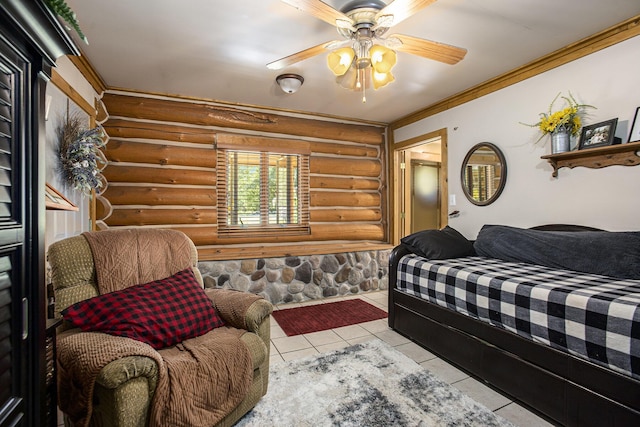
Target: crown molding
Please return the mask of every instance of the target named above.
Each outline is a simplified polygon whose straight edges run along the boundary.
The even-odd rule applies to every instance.
[[[68,57],[75,66],[89,83],[97,94],[100,96],[107,88],[107,86],[102,78],[92,65],[88,60],[84,54],[78,55],[69,55]]]

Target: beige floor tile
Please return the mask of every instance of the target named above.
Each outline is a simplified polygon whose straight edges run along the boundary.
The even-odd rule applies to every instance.
[[[368,336],[359,337],[347,340],[348,345],[353,345],[370,341],[380,339],[373,335],[366,335]]]
[[[282,358],[286,361],[301,359],[302,358],[319,354],[319,353],[314,347],[294,351],[281,354]]]
[[[325,330],[327,331],[322,331],[306,334],[304,336],[312,345],[316,347],[320,346],[344,341],[341,337],[332,330]]]
[[[287,303],[282,303],[277,305],[278,309],[282,310],[287,309],[300,307],[303,305],[300,303],[294,302],[291,302]]]
[[[495,413],[510,421],[517,426],[526,427],[552,427],[553,425],[525,408],[515,403],[511,403],[495,411]]]
[[[375,333],[374,335],[387,343],[392,346],[395,346],[408,343],[410,342],[410,340],[398,333],[394,331],[389,329],[387,330]]]
[[[510,399],[495,391],[491,388],[473,378],[470,377],[463,380],[451,384],[473,399],[487,407],[493,411],[503,407],[511,403]]]
[[[270,336],[272,339],[275,338],[279,338],[286,337],[286,334],[273,318],[270,327]]]
[[[388,321],[385,317],[385,319],[380,319],[368,322],[362,323],[359,325],[371,333],[374,333],[391,330],[388,325]]]
[[[277,352],[273,353],[271,353],[269,361],[270,366],[280,363],[282,363],[285,361],[284,360],[281,355]]]
[[[340,340],[340,341],[322,345],[316,347],[319,353],[324,353],[335,350],[344,348],[349,346],[350,344],[344,340]]]
[[[285,353],[305,349],[313,347],[309,341],[305,337],[301,335],[297,335],[297,336],[277,338],[273,338],[271,341],[275,346],[278,352],[282,354]]]
[[[385,291],[379,291],[371,292],[361,295],[365,298],[381,302],[388,301],[388,293],[385,289]]]
[[[386,303],[378,302],[380,301],[375,301],[371,300],[373,301],[369,301],[370,304],[378,308],[379,308],[388,313],[388,306]]]
[[[370,335],[370,332],[361,326],[357,324],[356,325],[352,325],[339,328],[333,329],[334,332],[339,335],[342,339],[347,340],[359,337]]]
[[[395,349],[399,351],[418,363],[421,363],[436,358],[437,356],[425,349],[419,345],[413,342],[402,344],[395,347]]]
[[[458,369],[452,365],[443,360],[439,358],[434,358],[421,363],[420,364],[442,380],[450,384],[452,384],[462,380],[469,377],[466,373]]]

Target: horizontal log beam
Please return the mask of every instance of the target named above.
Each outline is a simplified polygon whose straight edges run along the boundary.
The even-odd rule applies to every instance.
[[[179,188],[144,186],[124,186],[110,185],[102,195],[109,200],[114,209],[119,205],[148,205],[152,206],[163,205],[198,206],[207,206],[212,207],[217,205],[216,194],[216,190],[212,188]]]
[[[104,148],[105,155],[110,162],[127,162],[151,164],[164,165],[172,165],[191,166],[215,168],[216,164],[216,157],[214,148],[200,148],[182,147],[169,145],[126,141],[115,139],[110,139],[108,143]]]
[[[332,177],[319,175],[319,176],[310,176],[310,187],[313,189],[335,189],[358,190],[378,190],[380,187],[380,181],[377,179],[371,179],[348,177]]]
[[[123,165],[116,163],[111,163],[104,169],[102,173],[108,182],[156,183],[184,185],[206,185],[213,186],[216,182],[216,174],[215,170],[197,170],[155,167],[142,167]]]
[[[379,193],[369,193],[349,191],[348,192],[320,191],[315,190],[310,192],[310,207],[317,207],[341,206],[354,207],[380,207],[381,197]]]
[[[374,147],[341,144],[324,142],[310,142],[310,149],[312,153],[325,154],[332,154],[350,156],[374,158],[378,158],[378,149]]]
[[[103,126],[107,134],[113,138],[131,138],[159,140],[190,143],[207,144],[212,146],[215,144],[216,132],[209,129],[192,127],[156,122],[142,122],[118,118],[106,120]]]
[[[117,116],[164,122],[174,122],[205,126],[213,126],[302,136],[381,145],[384,141],[384,127],[380,126],[348,124],[340,123],[334,121],[316,120],[269,113],[263,113],[231,107],[192,102],[188,102],[106,93],[102,99],[110,116]]]
[[[310,222],[338,222],[361,221],[381,221],[381,209],[315,209],[310,211]]]
[[[359,177],[379,177],[382,170],[381,161],[372,159],[362,159],[342,158],[311,156],[310,161],[310,172],[318,174],[345,175]]]
[[[126,209],[115,208],[110,217],[105,220],[105,223],[110,226],[138,226],[151,225],[174,224],[216,224],[217,220],[217,214],[215,209],[203,209],[199,208],[183,209]]]
[[[372,224],[360,223],[358,224],[314,224],[310,235],[261,237],[253,237],[250,232],[243,236],[234,237],[221,239],[217,237],[217,226],[200,226],[190,227],[170,226],[162,227],[178,230],[183,232],[193,241],[196,246],[216,245],[221,244],[227,245],[266,244],[278,244],[317,241],[329,241],[333,240],[354,241],[371,241],[384,242],[385,233],[382,224]]]

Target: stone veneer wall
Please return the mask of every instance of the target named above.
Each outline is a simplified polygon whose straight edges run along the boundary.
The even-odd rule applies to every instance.
[[[303,301],[349,294],[356,294],[376,290],[388,289],[388,261],[391,250],[376,250],[372,251],[353,252],[319,255],[220,261],[201,261],[197,264],[204,278],[205,288],[216,288],[234,289],[261,295],[274,304]]]

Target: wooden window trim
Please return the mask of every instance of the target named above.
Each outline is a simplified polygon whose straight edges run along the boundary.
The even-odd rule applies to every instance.
[[[310,235],[310,197],[309,144],[302,144],[301,150],[296,150],[297,146],[291,146],[292,142],[298,143],[298,141],[272,139],[268,138],[256,138],[259,144],[248,137],[233,135],[225,135],[218,139],[217,154],[217,195],[218,217],[218,238],[246,237],[247,233],[258,238],[276,235],[281,236]],[[298,169],[299,173],[298,192],[298,198],[300,221],[298,225],[269,225],[264,223],[260,225],[250,226],[229,226],[227,222],[228,214],[226,206],[227,202],[227,154],[228,150],[281,154],[298,155],[299,159]],[[266,192],[261,191],[261,209],[267,209]],[[268,187],[268,180],[264,179],[261,183],[263,190]],[[287,145],[283,145],[282,141],[288,141]]]

